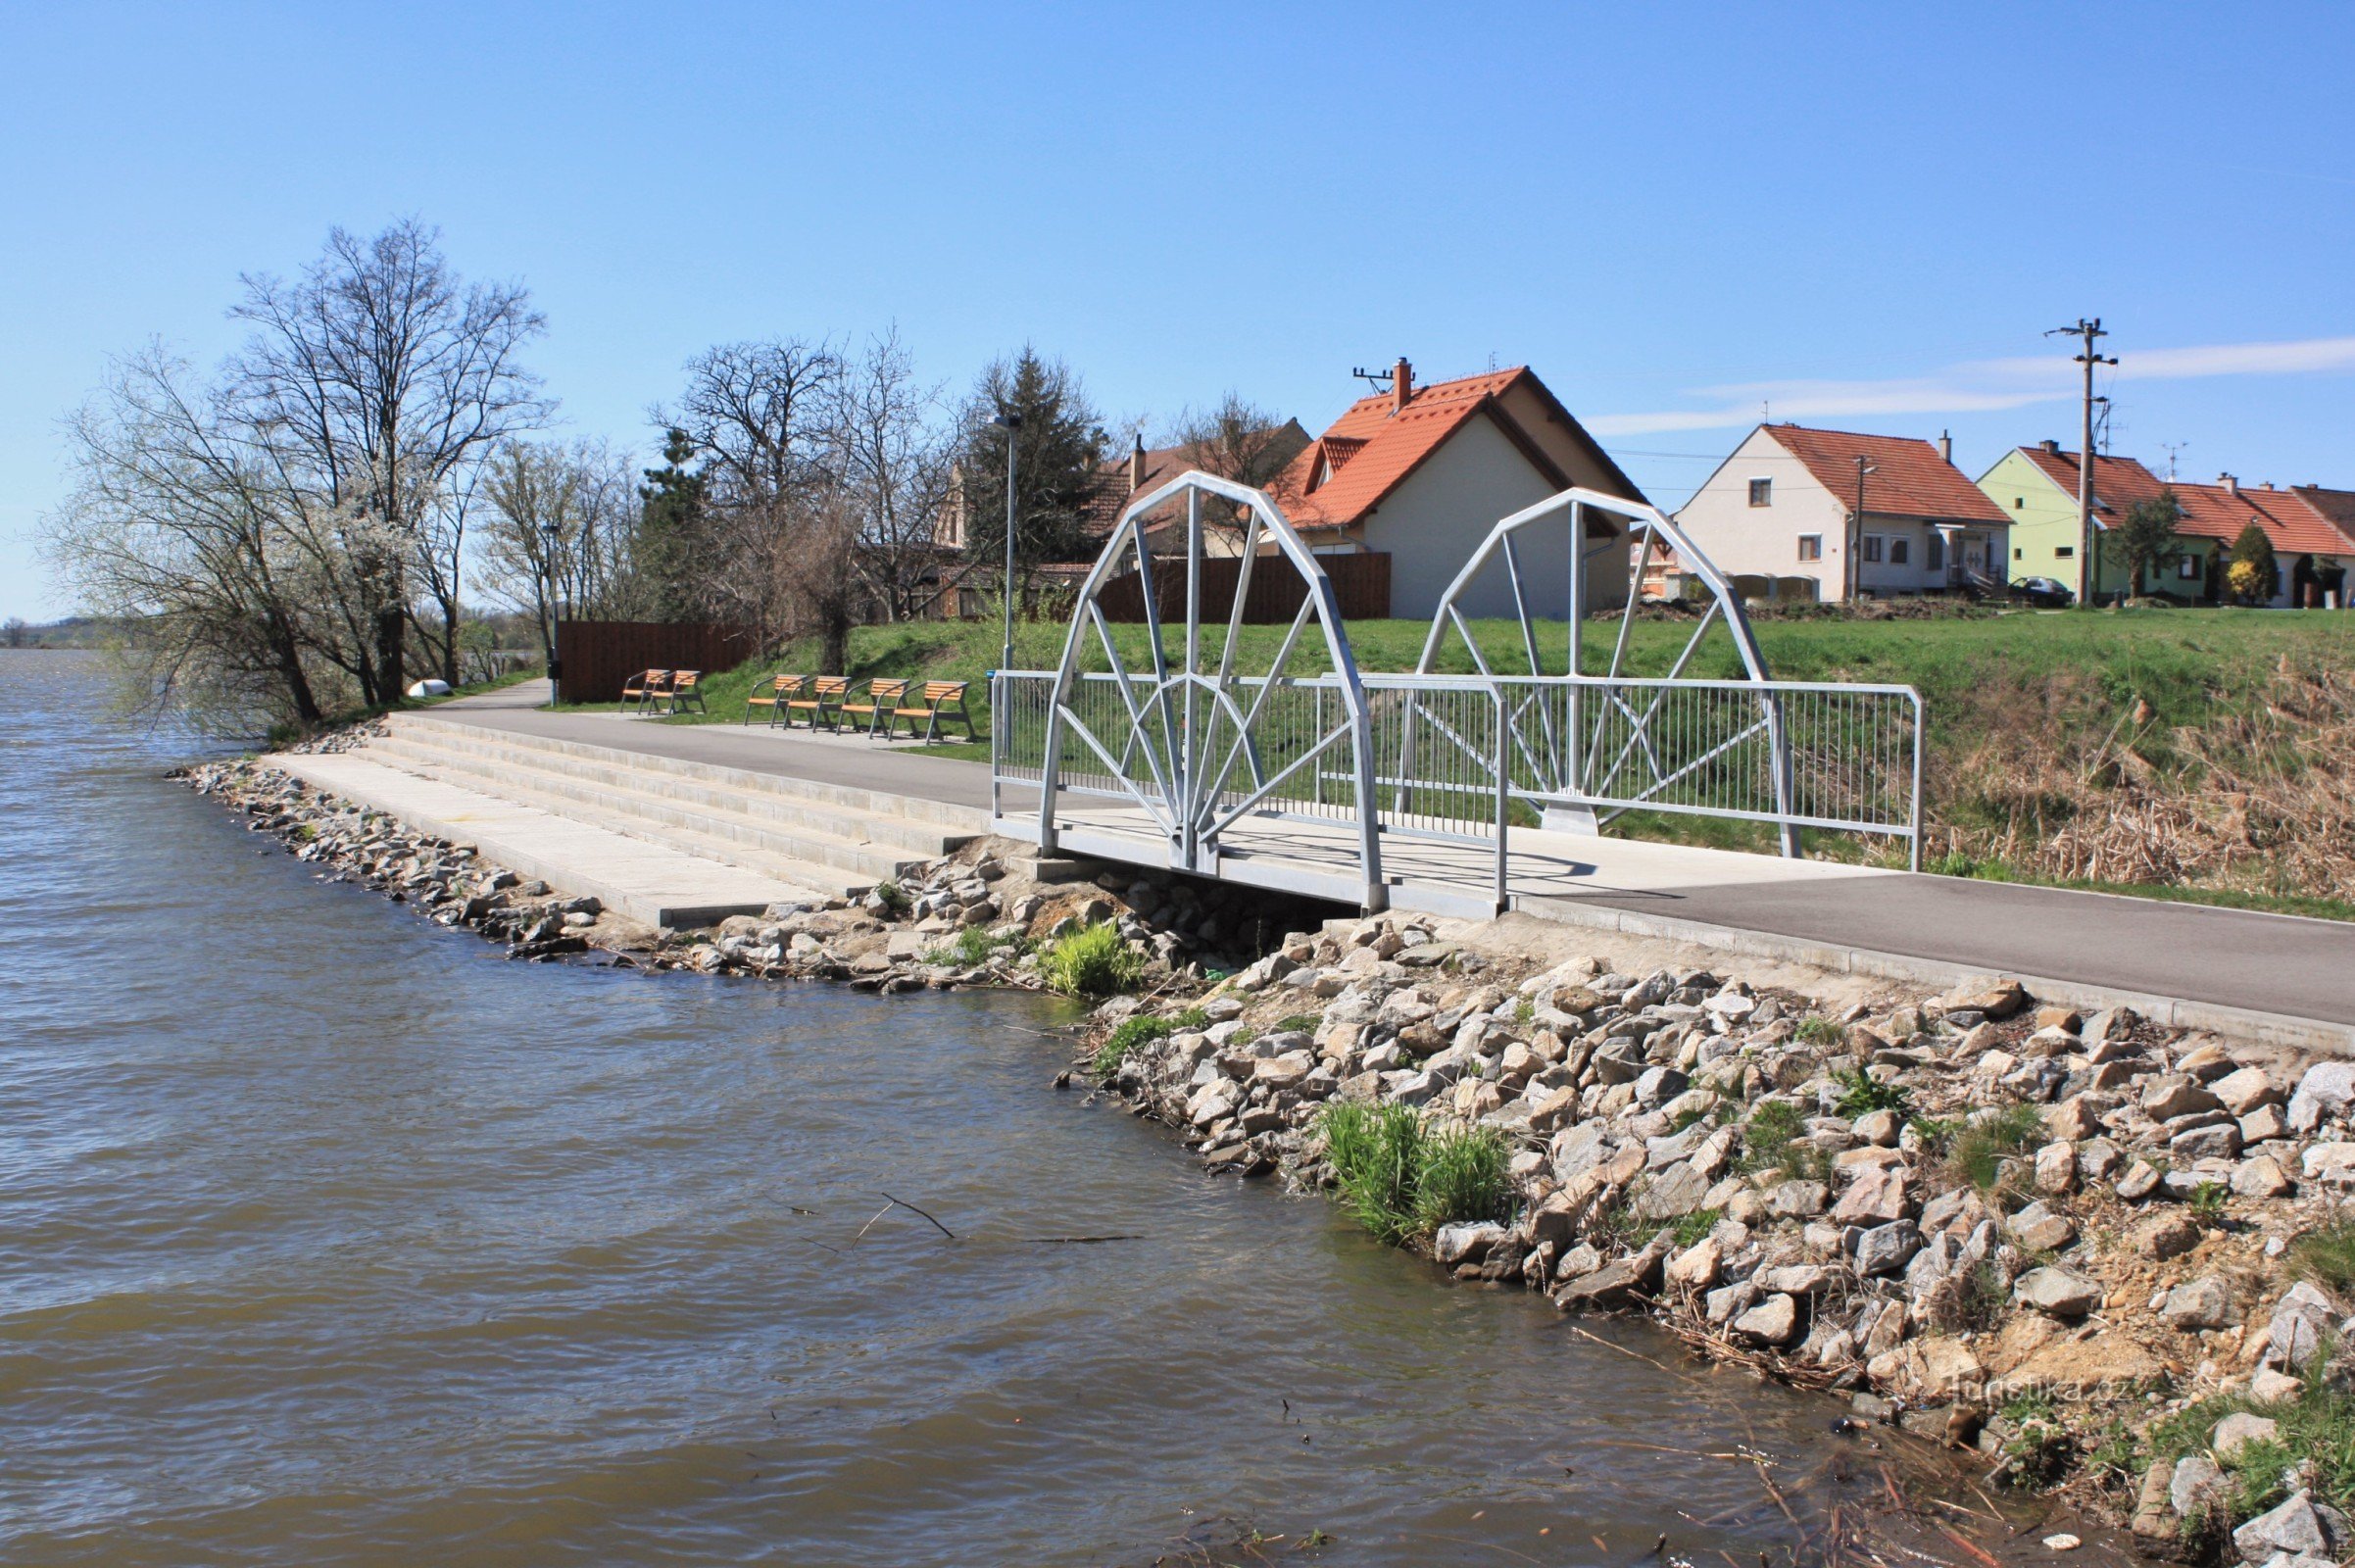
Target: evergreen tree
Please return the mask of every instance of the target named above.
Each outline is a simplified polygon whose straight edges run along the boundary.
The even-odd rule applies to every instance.
[[[646,483],[640,490],[642,509],[637,554],[638,568],[650,588],[653,614],[660,621],[692,620],[700,613],[696,576],[706,507],[707,478],[701,469],[687,466],[696,455],[696,446],[685,431],[674,426],[666,430],[662,466],[643,470]]]
[[[1027,345],[1012,361],[997,361],[983,372],[965,409],[958,469],[967,553],[984,565],[1004,561],[1007,432],[990,420],[1010,416],[1020,416],[1014,439],[1017,452],[1015,551],[1017,578],[1025,589],[1041,564],[1088,560],[1092,546],[1087,536],[1088,505],[1095,496],[1107,437],[1075,373],[1059,361],[1047,361]]]
[[[2270,602],[2280,590],[2280,575],[2275,551],[2270,539],[2259,525],[2253,522],[2246,526],[2236,538],[2230,553],[2227,579],[2228,586],[2233,597],[2245,606]]]

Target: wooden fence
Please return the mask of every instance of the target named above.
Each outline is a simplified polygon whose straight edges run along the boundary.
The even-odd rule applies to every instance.
[[[728,669],[753,657],[760,650],[760,637],[748,629],[715,623],[682,623],[558,620],[556,630],[555,695],[559,703],[598,703],[617,701],[626,678],[646,668],[690,668],[709,672]]]
[[[1332,581],[1344,619],[1383,619],[1390,615],[1392,557],[1386,553],[1320,555],[1318,561]],[[1247,623],[1290,623],[1305,599],[1305,583],[1282,558],[1262,557],[1254,567],[1245,600],[1243,620]],[[1242,564],[1241,558],[1205,558],[1201,566],[1202,618],[1206,623],[1223,623],[1230,618]],[[1131,572],[1107,581],[1099,592],[1099,605],[1107,620],[1136,623],[1146,620],[1144,595],[1138,573]],[[1161,564],[1156,571],[1156,612],[1162,620],[1184,622],[1186,576],[1182,562]]]

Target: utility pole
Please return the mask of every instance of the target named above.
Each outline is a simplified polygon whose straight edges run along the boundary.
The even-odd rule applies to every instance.
[[[1864,523],[1866,476],[1878,469],[1860,453],[1854,460],[1856,470],[1855,504],[1847,538],[1844,542],[1843,585],[1843,602],[1853,604],[1861,585],[1860,562]]]
[[[2092,506],[2094,373],[2097,366],[2118,364],[2117,359],[2100,355],[2095,346],[2098,339],[2107,335],[2098,318],[2081,318],[2074,325],[2050,330],[2045,335],[2074,335],[2083,339],[2084,349],[2074,360],[2084,368],[2079,499],[2080,524],[2078,604],[2089,608],[2097,582],[2093,560],[2095,538],[2091,511]]]

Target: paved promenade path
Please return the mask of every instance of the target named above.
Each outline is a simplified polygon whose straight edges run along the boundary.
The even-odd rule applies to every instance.
[[[1825,947],[1854,950],[2335,1025],[2355,1027],[2355,924],[2080,892],[1881,872],[1839,873],[1821,864],[1784,875],[1773,858],[1708,850],[1595,840],[1591,887],[1543,902],[1574,916],[1579,906],[1757,933]],[[421,711],[477,725],[986,808],[990,785],[986,765],[848,739],[810,738],[726,724],[679,725],[540,709],[547,685],[537,682]]]

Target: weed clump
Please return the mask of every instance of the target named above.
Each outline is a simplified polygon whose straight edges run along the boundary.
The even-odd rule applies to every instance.
[[[1094,1053],[1090,1062],[1091,1071],[1099,1078],[1107,1079],[1115,1075],[1131,1054],[1143,1046],[1180,1032],[1203,1027],[1208,1020],[1200,1007],[1190,1007],[1177,1014],[1157,1017],[1136,1016],[1124,1020],[1115,1027]]]
[[[1130,947],[1113,924],[1102,923],[1081,928],[1055,941],[1043,954],[1040,973],[1050,989],[1068,996],[1109,996],[1134,989],[1142,981],[1146,960]]]
[[[1743,1170],[1755,1173],[1774,1170],[1793,1179],[1815,1179],[1827,1168],[1824,1153],[1808,1138],[1805,1117],[1799,1106],[1787,1101],[1766,1101],[1757,1105],[1744,1125]]]
[[[2001,1179],[2005,1162],[2022,1154],[2043,1141],[2044,1125],[2036,1105],[2023,1103],[2007,1106],[1992,1115],[1972,1120],[1951,1138],[1947,1156],[1955,1172],[1980,1191],[1991,1191]]]
[[[2337,1215],[2293,1241],[2283,1258],[2284,1268],[2295,1278],[2306,1280],[2339,1295],[2355,1287],[2355,1217]]]
[[[1910,1108],[1907,1093],[1895,1084],[1877,1082],[1861,1067],[1835,1070],[1834,1076],[1842,1091],[1837,1102],[1838,1114],[1852,1119],[1877,1110],[1889,1109],[1904,1115]]]
[[[1510,1202],[1504,1141],[1491,1128],[1431,1132],[1411,1106],[1347,1102],[1328,1106],[1319,1119],[1328,1157],[1348,1206],[1367,1230],[1392,1246],[1428,1236],[1450,1222],[1503,1219]]]

